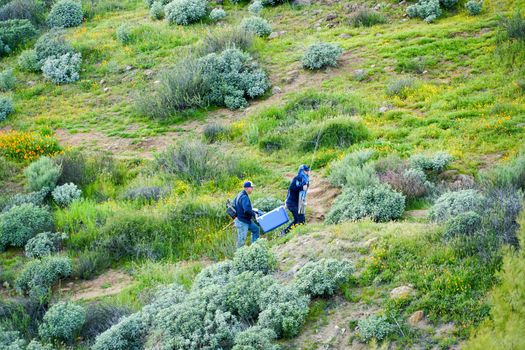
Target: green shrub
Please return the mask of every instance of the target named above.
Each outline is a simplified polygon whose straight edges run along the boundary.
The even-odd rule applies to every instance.
[[[52,27],[61,28],[75,27],[80,25],[82,23],[83,15],[82,6],[80,1],[72,0],[58,0],[52,7],[47,19],[48,26]]]
[[[51,158],[44,156],[33,162],[25,169],[24,174],[26,178],[27,182],[28,188],[33,191],[39,191],[45,187],[52,189],[56,186],[56,184],[61,172],[60,166],[54,163]]]
[[[399,171],[392,171],[390,170],[384,173],[378,175],[380,181],[389,185],[395,190],[401,193],[409,200],[425,197],[430,189],[432,188],[432,184],[428,181],[425,173],[420,169],[409,168]]]
[[[23,205],[13,207],[6,212],[0,214],[0,244],[4,246],[22,247],[32,238],[39,233],[49,231],[53,228],[53,223],[51,214],[46,209],[29,204],[21,204]]]
[[[94,344],[91,349],[94,350],[143,350],[144,326],[140,313],[136,313],[122,319],[116,324],[98,336],[97,336]]]
[[[298,271],[296,277],[296,285],[302,292],[311,296],[328,296],[333,295],[342,284],[348,281],[355,270],[353,264],[347,260],[323,259],[315,262],[309,262]]]
[[[374,168],[367,163],[375,153],[369,150],[360,150],[347,154],[344,158],[339,161],[332,163],[329,175],[329,180],[334,186],[341,187],[351,187],[357,189],[363,189],[378,182],[378,180]]]
[[[4,52],[8,53],[15,49],[34,37],[37,33],[35,28],[28,19],[10,19],[10,20],[0,21],[0,40],[7,48],[7,50],[4,46]],[[2,52],[0,52],[1,57]],[[1,13],[0,16],[1,19]]]
[[[373,339],[380,341],[384,339],[389,335],[395,332],[396,329],[394,324],[390,323],[385,316],[370,315],[372,316],[358,320],[358,329],[361,340],[367,343]]]
[[[459,215],[452,217],[446,222],[445,229],[445,238],[450,239],[455,237],[464,236],[471,236],[481,229],[481,217],[478,213],[471,211],[460,213]]]
[[[203,134],[205,139],[209,143],[214,143],[220,141],[224,141],[228,139],[231,133],[231,128],[228,126],[215,123],[210,123],[212,124],[207,124],[204,128]]]
[[[130,314],[130,310],[126,307],[111,304],[104,302],[89,302],[85,307],[86,315],[85,321],[80,333],[80,337],[84,340],[90,343],[95,340],[95,338],[119,322],[119,320]]]
[[[41,65],[38,59],[36,51],[33,49],[29,49],[31,50],[26,50],[21,53],[18,59],[18,65],[21,70],[28,72],[39,72],[41,69]]]
[[[227,49],[235,48],[242,51],[251,51],[253,44],[253,34],[235,27],[222,30],[209,31],[204,37],[201,44],[197,47],[196,54],[199,56],[204,56],[211,53],[219,53]]]
[[[284,3],[284,0],[261,0],[262,5],[266,7],[267,6],[276,6],[280,4]]]
[[[215,8],[210,12],[209,17],[212,21],[219,21],[225,18],[226,16],[226,12],[221,8]]]
[[[39,38],[36,43],[34,48],[36,52],[38,60],[42,66],[48,57],[52,57],[56,58],[62,56],[66,54],[74,54],[74,50],[70,44],[63,38],[63,33],[59,31],[50,31]]]
[[[327,67],[334,67],[337,65],[337,61],[341,56],[343,52],[342,48],[338,44],[326,43],[321,42],[310,45],[305,52],[302,60],[302,64],[304,68],[313,70],[322,68]]]
[[[5,208],[4,206],[3,211],[6,211],[15,206],[18,206],[24,204],[31,204],[35,206],[42,206],[46,198],[49,193],[49,188],[45,187],[38,191],[32,192],[24,194],[17,194],[7,202]]]
[[[2,22],[12,20],[26,20],[30,22],[35,25],[40,25],[43,21],[43,17],[44,9],[40,1],[32,0],[12,0],[0,8],[0,21]]]
[[[100,167],[96,164],[96,160],[89,162],[85,154],[77,150],[66,150],[65,152],[55,157],[55,163],[59,165],[61,169],[61,173],[56,184],[63,185],[67,183],[73,183],[80,187],[84,187],[95,181],[96,176],[101,173],[96,169],[91,169],[94,167]],[[102,173],[105,170],[100,169]],[[100,159],[97,154],[97,159]]]
[[[203,19],[206,15],[207,0],[174,0],[165,6],[165,10],[166,18],[170,24],[174,23],[180,25],[188,25]]]
[[[466,2],[465,7],[470,16],[475,16],[481,14],[483,5],[483,1],[481,0],[470,0]]]
[[[285,203],[284,202],[276,198],[272,197],[264,197],[258,199],[253,202],[253,207],[263,211],[268,212],[273,210],[283,205]]]
[[[235,270],[232,262],[228,260],[213,264],[207,267],[200,272],[196,277],[193,286],[193,290],[198,290],[207,287],[211,285],[218,285],[223,286],[229,283],[232,279],[237,273]]]
[[[276,258],[269,248],[266,240],[261,239],[249,246],[245,246],[237,250],[232,261],[234,269],[239,273],[245,271],[260,272],[267,274],[276,269],[277,265]]]
[[[272,28],[268,21],[260,17],[256,16],[252,16],[243,19],[240,24],[240,28],[244,30],[260,37],[266,37],[270,35],[272,31]]]
[[[519,11],[516,11],[512,17],[503,17],[500,24],[503,30],[503,40],[510,41],[525,41],[525,20]]]
[[[59,251],[61,247],[62,241],[68,236],[63,233],[42,232],[37,234],[36,236],[28,240],[27,244],[25,246],[25,255],[30,258],[41,258],[50,255]]]
[[[82,61],[81,53],[71,54],[73,53],[68,53],[56,58],[50,57],[43,62],[42,69],[44,77],[50,80],[56,84],[65,84],[74,82],[80,79],[79,73]]]
[[[344,116],[326,120],[316,127],[309,126],[306,135],[300,144],[301,150],[311,151],[324,148],[335,148],[344,149],[354,144],[367,139],[370,135],[368,130],[363,123],[356,121]]]
[[[51,344],[46,344],[44,345],[37,341],[33,340],[28,344],[26,350],[54,350]]]
[[[14,109],[12,99],[8,97],[2,96],[0,96],[0,122],[6,119],[10,114],[14,112]]]
[[[150,8],[150,10],[149,14],[151,19],[156,20],[160,20],[164,18],[164,5],[159,1],[154,1]]]
[[[385,184],[380,184],[368,187],[360,191],[357,191],[351,188],[345,188],[342,194],[336,198],[326,219],[328,223],[333,224],[345,221],[353,221],[368,217],[377,222],[383,222],[398,219],[402,216],[405,208],[405,197],[401,194],[391,189],[391,187]]]
[[[86,313],[83,307],[70,302],[59,302],[55,304],[47,311],[39,328],[39,333],[42,338],[48,340],[59,341],[67,343],[71,343],[75,340],[81,329],[85,321]]]
[[[482,208],[485,198],[481,193],[476,190],[470,189],[453,192],[449,192],[445,193],[438,198],[430,210],[429,217],[433,220],[439,222],[444,222],[450,218],[460,214],[472,211],[477,212]]]
[[[5,92],[12,90],[13,90],[16,84],[17,80],[13,73],[13,69],[8,69],[1,72],[0,73],[0,91]]]
[[[370,27],[375,25],[380,24],[386,23],[386,18],[380,13],[374,10],[366,8],[361,8],[350,17],[350,23],[355,27]]]
[[[53,190],[51,194],[55,202],[61,207],[66,207],[70,205],[74,201],[81,198],[82,192],[75,184],[71,183],[66,183],[66,184],[58,186]]]
[[[480,173],[480,181],[486,188],[515,188],[525,190],[525,155],[521,154],[509,162],[492,168],[489,170],[484,171]]]
[[[269,329],[262,328],[258,326],[253,326],[243,331],[238,333],[235,337],[235,341],[232,350],[280,350],[280,346],[271,343],[276,337],[275,332]]]
[[[25,350],[26,341],[22,339],[18,331],[8,331],[1,327],[0,328],[0,344],[1,348],[8,350]]]
[[[251,14],[256,15],[257,15],[262,11],[263,7],[262,1],[256,0],[249,5],[248,10]]]
[[[425,171],[429,171],[437,174],[443,172],[454,158],[445,152],[438,152],[432,155],[424,154],[416,154],[410,157],[409,161],[411,166],[416,169],[420,169]]]
[[[451,9],[455,8],[459,1],[460,0],[439,0],[441,5],[446,9]]]
[[[306,319],[308,312],[309,297],[299,292],[297,288],[293,286],[285,286],[278,284],[271,286],[261,295],[260,302],[260,306],[262,311],[259,315],[258,322],[258,326],[273,330],[278,337],[290,338],[296,336],[299,332]]]
[[[133,39],[132,28],[129,24],[124,23],[119,26],[116,30],[116,37],[119,42],[124,45],[131,43]]]
[[[258,143],[258,147],[262,150],[270,153],[285,148],[286,145],[288,140],[287,140],[285,136],[278,134],[270,134],[260,139]]]
[[[391,82],[387,87],[387,95],[392,96],[397,96],[401,98],[405,98],[407,97],[409,92],[413,90],[415,86],[415,83],[413,79],[408,78],[405,78],[397,80]]]
[[[123,195],[123,198],[129,200],[136,200],[147,203],[156,202],[167,195],[169,193],[165,189],[157,186],[149,186],[145,187],[140,187],[132,189],[128,189]]]
[[[440,17],[442,13],[439,0],[419,0],[417,4],[411,5],[407,8],[407,13],[409,17],[413,18],[417,17],[423,19],[425,22],[430,23]]]
[[[72,266],[69,258],[58,256],[49,256],[39,260],[32,260],[28,263],[26,265],[19,275],[15,283],[17,289],[27,294],[31,297],[40,300],[45,300],[49,295],[51,287],[58,281],[63,278],[69,277],[72,271]]]
[[[517,219],[523,208],[523,192],[512,187],[505,187],[503,188],[492,188],[484,193],[485,200],[482,204],[483,211],[481,214],[482,218],[483,228],[486,232],[495,236],[499,244],[508,244],[517,247],[518,243],[516,233],[519,228]]]

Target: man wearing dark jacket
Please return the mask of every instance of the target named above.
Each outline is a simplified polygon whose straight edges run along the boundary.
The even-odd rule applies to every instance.
[[[253,192],[254,186],[250,181],[244,182],[244,189],[238,194],[233,203],[235,207],[237,216],[234,222],[234,224],[238,232],[237,243],[237,247],[242,247],[245,243],[248,231],[252,233],[251,240],[252,243],[256,241],[259,237],[260,228],[251,220],[257,216],[253,210],[249,196]]]
[[[288,227],[281,232],[281,236],[285,235],[294,227],[305,223],[305,214],[299,210],[300,204],[300,195],[302,191],[307,191],[309,184],[309,178],[310,168],[306,165],[302,165],[299,169],[298,174],[292,180],[289,187],[288,194],[286,200],[286,207],[292,214],[294,219],[292,223],[290,223]]]

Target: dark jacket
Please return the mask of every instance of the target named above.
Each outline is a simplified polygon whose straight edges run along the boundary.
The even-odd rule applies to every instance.
[[[301,175],[296,175],[298,176],[294,177],[290,184],[286,201],[286,206],[289,208],[295,208],[299,206],[299,194],[303,189],[304,185],[309,185]]]
[[[241,222],[248,224],[250,223],[252,218],[256,216],[252,208],[251,202],[247,193],[244,189],[237,196],[234,201],[237,217]]]

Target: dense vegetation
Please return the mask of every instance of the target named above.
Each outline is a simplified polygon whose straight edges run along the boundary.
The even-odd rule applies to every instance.
[[[342,3],[274,0],[209,2],[205,0],[57,0],[0,0],[0,323],[0,348],[21,350],[228,349],[235,350],[345,348],[354,346],[397,348],[519,349],[523,341],[523,197],[525,187],[524,108],[525,8],[523,1],[433,0]],[[290,179],[300,164],[308,164],[314,169],[307,226],[295,228],[284,238],[272,232],[256,243],[235,251],[235,235],[224,212],[225,199],[233,197],[247,178],[258,184],[252,198],[255,207],[267,212],[283,204]]]

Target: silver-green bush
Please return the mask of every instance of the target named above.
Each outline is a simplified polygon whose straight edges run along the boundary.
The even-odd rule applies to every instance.
[[[6,212],[0,214],[0,245],[18,247],[22,247],[32,238],[39,233],[49,231],[53,228],[52,216],[46,209],[29,204],[21,204],[23,205],[13,207]]]
[[[249,5],[248,9],[250,13],[255,15],[259,14],[262,10],[263,8],[263,4],[258,0],[255,1]]]
[[[431,220],[439,222],[444,222],[450,218],[470,211],[478,212],[482,209],[485,198],[481,193],[473,189],[467,189],[454,192],[449,192],[445,193],[438,198],[432,207],[429,213],[429,216]]]
[[[4,96],[0,96],[0,121],[2,121],[6,119],[10,114],[14,112],[14,109],[12,99],[8,97]]]
[[[40,157],[39,159],[33,162],[25,169],[24,174],[26,178],[27,184],[29,189],[33,191],[39,191],[45,187],[53,190],[61,173],[61,169],[60,165],[55,164],[51,158],[47,157]]]
[[[483,0],[470,0],[466,2],[465,7],[470,16],[475,16],[481,14],[483,5]]]
[[[253,244],[249,246],[245,246],[237,250],[232,261],[233,263],[233,268],[238,272],[250,271],[255,272],[261,272],[266,274],[276,269],[277,263],[275,256],[269,249],[267,241],[263,239],[259,239]]]
[[[53,305],[45,314],[42,322],[39,327],[39,334],[43,339],[61,342],[70,343],[74,341],[85,321],[86,317],[86,313],[83,307],[70,302],[59,302]]]
[[[80,77],[80,69],[82,62],[82,57],[80,53],[73,54],[71,53],[67,53],[58,57],[48,57],[44,62],[41,69],[45,78],[49,79],[56,84],[65,84],[77,81]]]
[[[310,45],[306,50],[302,59],[302,64],[304,68],[313,70],[322,68],[327,67],[334,67],[337,65],[337,61],[341,56],[343,52],[342,48],[338,44],[326,43],[321,42]]]
[[[276,337],[275,332],[269,329],[258,327],[260,326],[253,326],[241,332],[236,335],[234,345],[232,350],[280,350],[280,346],[271,343]]]
[[[247,31],[252,33],[260,37],[266,37],[270,35],[272,31],[272,28],[268,21],[260,17],[256,16],[252,16],[243,19],[240,24],[240,28]]]
[[[362,341],[367,342],[375,338],[376,340],[380,341],[384,339],[389,335],[395,332],[395,326],[384,316],[371,315],[371,316],[358,320],[358,329],[360,337]]]
[[[41,344],[40,342],[33,340],[26,346],[28,347],[24,350],[55,350],[51,344]]]
[[[67,236],[66,234],[62,233],[43,232],[36,235],[36,236],[28,240],[27,244],[25,246],[25,255],[30,258],[41,258],[50,255],[59,251],[61,247],[62,242]]]
[[[315,262],[309,262],[300,269],[296,276],[296,285],[302,292],[311,296],[326,296],[333,295],[342,284],[348,281],[355,270],[353,264],[348,260],[322,259]]]
[[[18,59],[18,64],[19,68],[23,71],[30,72],[39,72],[41,69],[41,65],[38,59],[37,52],[33,49],[29,49],[31,50],[26,50],[21,53]]]
[[[419,0],[417,4],[412,5],[407,8],[407,12],[408,16],[413,18],[417,17],[423,19],[425,22],[430,23],[440,17],[442,13],[439,0]]]
[[[81,198],[82,192],[75,184],[71,183],[67,183],[60,186],[55,187],[51,194],[54,200],[58,205],[62,207],[66,207],[70,205],[74,201]]]
[[[0,326],[0,348],[8,350],[25,350],[26,341],[22,339],[20,333],[17,331],[9,331]]]
[[[119,42],[124,45],[128,44],[132,41],[133,37],[132,32],[132,26],[126,23],[124,23],[119,26],[116,30],[116,37]]]
[[[231,261],[227,260],[209,266],[202,270],[196,277],[193,286],[193,290],[196,290],[207,287],[211,285],[221,285],[223,286],[230,282],[233,277],[237,274]]]
[[[125,317],[109,329],[98,336],[97,336],[94,344],[90,350],[143,350],[144,335],[145,331],[143,321],[140,313],[136,313],[129,316]]]
[[[164,5],[159,1],[154,1],[150,8],[150,18],[154,20],[160,20],[164,18]]]
[[[21,194],[17,194],[9,200],[3,209],[4,212],[10,209],[15,206],[18,206],[24,204],[32,204],[35,206],[39,206],[43,205],[45,199],[50,191],[48,187],[44,187],[39,191]]]
[[[375,152],[368,150],[362,150],[360,151],[352,152],[339,161],[335,162],[331,165],[329,177],[330,182],[335,186],[340,187],[349,187],[360,190],[379,182],[375,170],[371,165],[367,163],[371,158]]]
[[[82,23],[83,15],[82,6],[80,1],[72,0],[58,0],[53,6],[47,18],[47,22],[50,27],[63,28],[74,27],[79,25]]]
[[[468,211],[451,218],[446,222],[445,229],[445,238],[450,239],[456,237],[466,237],[471,236],[478,231],[481,227],[482,217],[477,213],[472,211]]]
[[[254,201],[253,203],[253,207],[261,210],[265,212],[268,212],[281,206],[284,204],[283,201],[273,197],[263,197],[265,198],[260,198]]]
[[[342,194],[337,197],[330,211],[327,216],[326,221],[332,224],[344,221],[353,221],[365,218],[370,218],[374,221],[379,222],[383,222],[398,219],[402,216],[405,208],[405,197],[401,194],[395,191],[388,185],[380,183],[376,185],[370,186],[360,191],[350,188],[345,188]]]
[[[172,24],[174,23],[180,25],[188,25],[203,19],[206,15],[207,0],[174,0],[165,6],[165,15],[168,22]]]
[[[212,21],[219,21],[225,18],[226,16],[226,12],[221,8],[215,8],[210,12],[209,17]]]
[[[52,57],[60,57],[68,53],[73,54],[74,50],[72,46],[64,39],[62,31],[57,31],[53,30],[41,36],[37,41],[34,48],[36,52],[39,63],[40,61],[41,66],[47,58]]]
[[[419,169],[436,173],[440,173],[445,170],[453,159],[452,156],[445,152],[439,152],[430,155],[428,154],[416,154],[411,156],[409,160],[410,164],[412,168]]]
[[[17,81],[16,77],[15,77],[12,69],[7,69],[1,72],[0,73],[0,91],[5,92],[12,90],[15,86]]]
[[[63,278],[69,277],[72,271],[71,261],[69,258],[60,256],[47,256],[40,260],[32,260],[28,263],[26,265],[17,278],[15,284],[18,290],[27,294],[30,296],[39,300],[44,300],[49,296],[50,288],[58,281]]]

